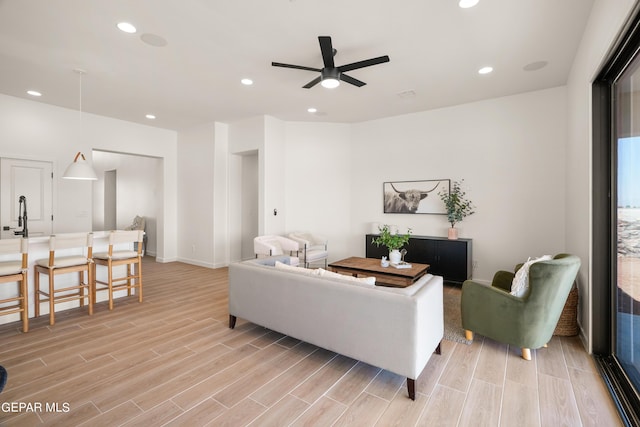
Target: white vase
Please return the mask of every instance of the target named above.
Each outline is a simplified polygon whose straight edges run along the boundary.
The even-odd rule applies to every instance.
[[[399,250],[396,249],[389,252],[389,261],[392,263],[396,264],[400,262],[401,260],[401,255]]]

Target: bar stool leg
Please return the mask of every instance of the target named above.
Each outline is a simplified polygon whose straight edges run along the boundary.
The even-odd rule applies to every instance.
[[[27,274],[23,274],[23,278],[20,288],[22,300],[21,304],[23,309],[22,314],[23,332],[26,333],[29,331],[28,303],[28,293],[27,278]]]
[[[113,310],[113,294],[112,273],[112,269],[111,260],[109,260],[108,265],[108,282],[109,302],[109,310]]]
[[[141,273],[142,266],[139,262],[135,268],[137,272],[136,284],[138,284],[139,296],[139,302],[142,303],[143,301],[143,294],[142,275],[142,271]]]
[[[130,296],[131,296],[132,293],[131,288],[132,281],[131,276],[131,264],[127,264],[126,267],[126,271],[127,277],[126,281],[127,285],[127,295]]]
[[[50,270],[49,279],[49,311],[50,325],[54,326],[55,322],[55,309],[54,288],[55,290],[54,280],[55,274]]]
[[[34,281],[35,295],[35,317],[39,317],[40,315],[40,303],[39,282],[40,274],[36,266],[34,273],[35,273]]]
[[[80,271],[78,272],[79,278],[79,288],[78,290],[80,298],[79,299],[79,305],[80,307],[84,307],[84,302],[85,304],[84,297],[84,286],[83,288],[84,280],[84,271]]]
[[[93,288],[92,273],[92,265],[89,265],[87,271],[87,283],[88,287],[87,291],[88,295],[89,313],[89,315],[93,315],[93,305],[94,301],[93,297],[93,293],[92,286]]]

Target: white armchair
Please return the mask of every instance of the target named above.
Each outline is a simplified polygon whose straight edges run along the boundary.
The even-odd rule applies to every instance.
[[[320,261],[324,261],[325,269],[327,266],[328,253],[327,246],[327,239],[322,236],[317,235],[307,232],[297,232],[288,234],[288,237],[298,243],[300,251],[299,255],[304,266],[308,268],[310,263],[314,263]]]
[[[260,256],[293,255],[293,252],[298,253],[300,248],[298,243],[294,240],[282,236],[274,235],[266,235],[262,236],[254,237],[254,252],[257,259]],[[298,261],[298,257],[292,257],[292,264],[297,265]]]

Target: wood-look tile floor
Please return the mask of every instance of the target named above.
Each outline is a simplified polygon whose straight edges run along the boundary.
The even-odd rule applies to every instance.
[[[0,396],[0,426],[60,425],[65,426],[182,426],[394,426],[621,426],[617,412],[590,356],[585,351],[578,338],[554,337],[548,348],[534,351],[531,363],[519,358],[519,350],[478,336],[471,345],[443,341],[442,355],[434,355],[416,384],[417,401],[408,400],[405,378],[240,320],[235,330],[228,329],[227,294],[227,269],[210,269],[179,263],[160,264],[148,257],[143,264],[144,302],[140,305],[134,297],[117,300],[111,313],[104,302],[97,305],[93,317],[80,308],[58,313],[55,327],[49,327],[47,316],[32,320],[30,333],[22,334],[18,323],[0,325],[0,363],[9,371],[9,382]],[[447,287],[444,292],[460,292],[459,288]]]

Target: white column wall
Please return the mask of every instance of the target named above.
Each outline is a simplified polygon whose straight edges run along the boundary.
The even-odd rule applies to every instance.
[[[346,124],[287,122],[286,127],[286,146],[285,150],[286,166],[286,232],[308,231],[325,236],[328,240],[329,261],[335,261],[352,255],[348,244],[350,234],[350,221],[352,206],[351,194],[352,188],[350,183],[357,171],[352,169],[351,152],[351,125]]]
[[[178,259],[183,262],[210,267],[214,264],[213,238],[214,234],[214,180],[215,136],[215,125],[211,123],[181,131],[178,136],[178,232],[180,238],[178,242]]]

